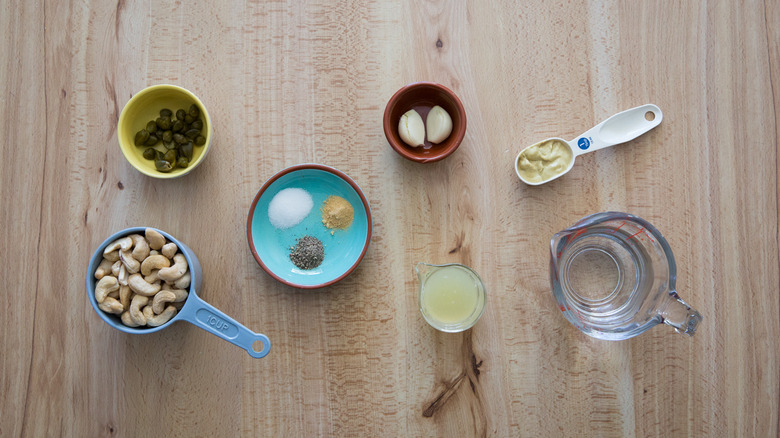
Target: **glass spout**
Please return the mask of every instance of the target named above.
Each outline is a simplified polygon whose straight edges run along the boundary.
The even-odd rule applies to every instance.
[[[559,245],[561,240],[569,234],[569,233],[565,231],[561,231],[553,235],[550,242],[550,248],[552,256],[556,258],[560,258],[560,252]]]
[[[679,333],[691,336],[695,335],[698,325],[703,320],[699,312],[692,308],[680,298],[676,291],[670,291],[667,299],[659,314],[664,323],[674,328]]]
[[[423,283],[425,278],[434,270],[440,267],[439,265],[435,265],[422,262],[418,262],[415,266],[415,271],[421,284]]]

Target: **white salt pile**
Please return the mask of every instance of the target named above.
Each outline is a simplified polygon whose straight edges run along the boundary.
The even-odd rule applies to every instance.
[[[269,205],[268,212],[269,219],[272,225],[278,229],[287,229],[299,224],[310,212],[313,207],[313,201],[311,195],[305,190],[298,188],[287,188],[278,192],[272,199]]]

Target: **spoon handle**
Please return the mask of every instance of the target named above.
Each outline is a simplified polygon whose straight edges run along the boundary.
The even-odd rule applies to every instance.
[[[189,322],[245,350],[254,358],[262,358],[268,354],[271,346],[268,337],[263,334],[256,333],[248,329],[220,310],[198,297],[196,293],[191,293],[179,315],[181,319]],[[256,341],[260,341],[256,348]]]
[[[579,155],[630,141],[638,137],[659,125],[663,118],[662,112],[656,105],[646,104],[615,114],[576,138],[570,142],[574,155]]]

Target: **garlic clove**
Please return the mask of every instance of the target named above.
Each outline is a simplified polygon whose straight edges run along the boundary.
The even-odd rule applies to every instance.
[[[437,144],[445,140],[452,133],[452,120],[449,114],[442,107],[437,105],[432,108],[427,117],[426,121],[427,137],[428,141]]]
[[[398,130],[401,139],[408,145],[414,147],[423,146],[425,138],[425,127],[421,116],[414,110],[410,110],[401,116],[399,123]]]

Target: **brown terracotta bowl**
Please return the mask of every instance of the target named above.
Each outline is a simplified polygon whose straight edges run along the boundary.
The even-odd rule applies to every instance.
[[[404,86],[393,95],[386,106],[383,119],[383,126],[385,135],[392,148],[403,157],[416,162],[427,163],[442,160],[451,154],[458,148],[464,137],[467,123],[465,110],[459,98],[449,89],[439,84],[428,82],[418,82]],[[413,147],[406,145],[398,134],[398,126],[401,116],[411,109],[415,109],[425,121],[430,109],[437,105],[447,111],[452,119],[453,128],[449,137],[439,144],[432,144],[426,139],[425,146]]]

